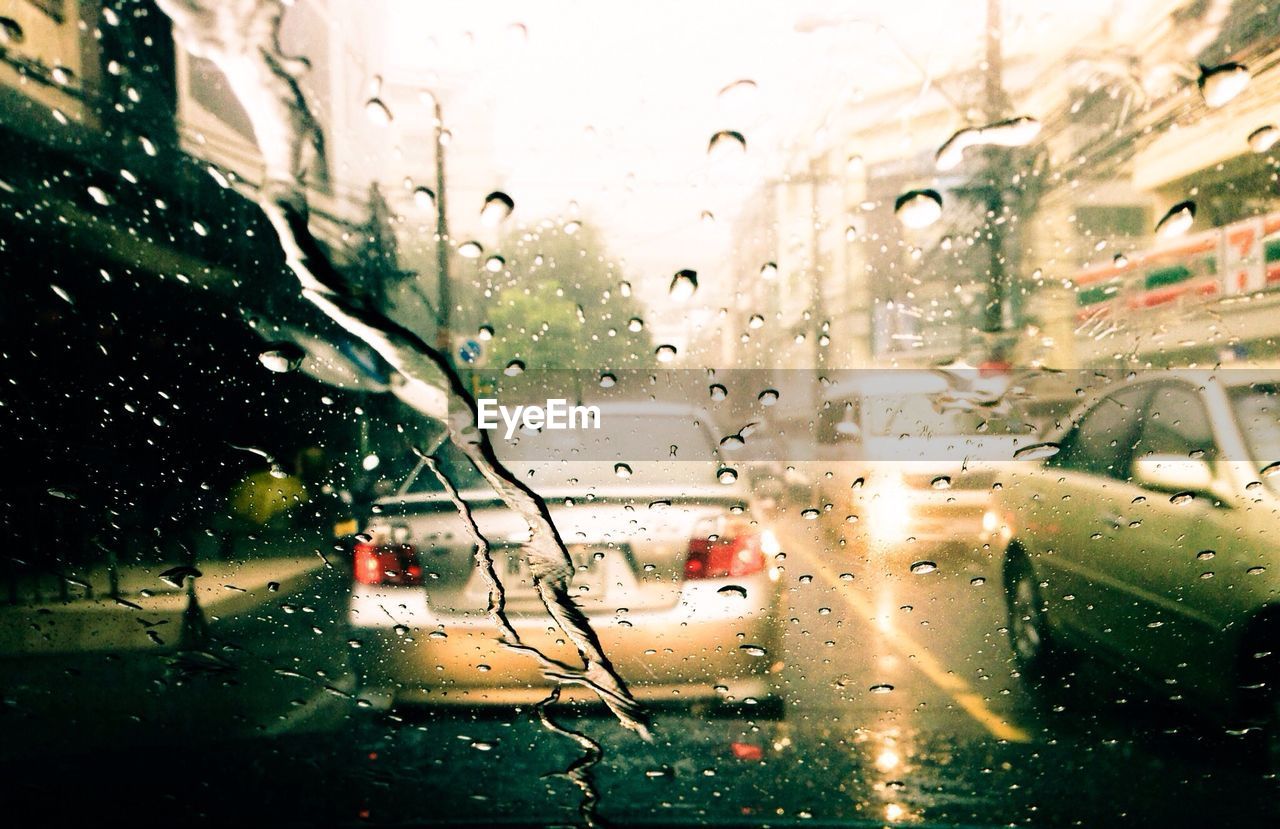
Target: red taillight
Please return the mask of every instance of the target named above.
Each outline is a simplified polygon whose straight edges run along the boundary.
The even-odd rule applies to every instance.
[[[747,576],[761,571],[765,565],[765,557],[760,545],[759,537],[753,534],[739,534],[731,537],[707,538],[694,538],[690,540],[688,557],[685,562],[685,579],[703,579]]]
[[[422,571],[415,548],[407,544],[394,544],[380,545],[362,542],[354,545],[354,573],[356,581],[366,584],[416,585],[422,583]]]

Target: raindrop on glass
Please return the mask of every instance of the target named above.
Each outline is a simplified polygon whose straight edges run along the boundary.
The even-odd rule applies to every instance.
[[[1198,84],[1205,103],[1214,108],[1223,106],[1238,96],[1248,85],[1251,77],[1248,68],[1238,63],[1226,63],[1213,67],[1203,67]]]
[[[658,346],[655,350],[655,356],[659,363],[670,363],[677,357],[677,350],[675,346],[667,344]]]
[[[744,599],[748,596],[746,588],[739,585],[727,585],[718,589],[717,593],[722,596],[740,598]]]
[[[738,478],[738,473],[734,469],[725,467],[720,469],[717,474],[717,478],[721,484],[729,485],[735,483]]]
[[[1190,201],[1183,201],[1173,206],[1160,220],[1157,224],[1155,230],[1156,235],[1161,238],[1174,238],[1185,234],[1191,227],[1194,221],[1196,210],[1195,204]]]
[[[485,270],[491,273],[498,273],[502,271],[505,266],[505,259],[499,255],[491,255],[486,259],[484,264]]]
[[[720,157],[745,153],[746,149],[746,139],[740,132],[729,130],[724,130],[715,133],[708,142],[708,154]]]
[[[935,562],[927,560],[920,560],[911,564],[910,569],[910,573],[918,575],[931,573],[936,571],[937,567]]]
[[[644,327],[644,321],[637,317],[633,317],[628,322],[627,327],[629,331],[634,333],[642,331]]]
[[[871,694],[888,694],[894,690],[894,686],[890,684],[883,683],[879,684],[873,685],[868,689]]]
[[[1060,445],[1052,442],[1043,442],[1028,445],[1020,448],[1015,451],[1012,456],[1014,460],[1030,461],[1046,459],[1055,455],[1060,451]]]
[[[288,373],[298,368],[305,356],[305,351],[295,344],[287,341],[273,344],[259,354],[259,362],[270,371],[278,373]]]
[[[895,202],[894,210],[902,224],[909,228],[917,229],[926,227],[937,221],[941,216],[942,201],[940,196],[936,191],[927,189],[910,191],[899,196]]]
[[[778,274],[777,264],[773,262],[768,262],[761,266],[759,274],[762,279],[769,281],[776,279]]]
[[[624,479],[629,478],[632,474],[632,469],[627,463],[617,463],[614,467],[614,471],[616,476]]]
[[[514,202],[509,195],[500,191],[494,191],[486,197],[481,210],[481,222],[488,226],[495,226],[501,223],[510,216],[514,208]]]
[[[1172,505],[1184,505],[1193,502],[1195,498],[1194,493],[1187,491],[1177,493],[1171,496],[1169,500]]]
[[[748,321],[748,327],[754,330],[763,327],[764,323],[764,317],[758,314],[753,314]]]
[[[771,406],[777,403],[780,394],[774,389],[767,389],[760,392],[757,399],[763,406]]]
[[[1251,132],[1247,139],[1250,150],[1255,153],[1264,153],[1270,150],[1280,139],[1280,129],[1272,125],[1266,125]]]
[[[599,384],[601,388],[611,388],[616,385],[617,380],[615,375],[606,372],[601,374],[599,380]]]
[[[387,127],[393,122],[393,117],[390,111],[384,102],[380,98],[374,97],[365,102],[365,115],[372,124],[378,127]]]
[[[811,520],[816,520],[820,515],[820,511],[815,508],[807,508],[801,512],[802,519]]]
[[[102,206],[110,206],[111,200],[104,190],[96,186],[89,186],[87,191],[93,200],[98,204]]]
[[[696,271],[686,269],[675,272],[669,287],[669,296],[678,301],[683,301],[693,296],[698,287],[698,279]]]
[[[739,649],[750,656],[757,657],[764,657],[768,653],[766,648],[757,644],[744,644],[739,646]]]
[[[429,211],[434,209],[436,204],[435,193],[430,189],[426,187],[417,187],[413,192],[413,198],[415,206],[419,209],[425,211]]]
[[[521,360],[513,359],[507,365],[504,370],[504,374],[507,376],[517,376],[523,373],[525,369],[525,364]]]
[[[727,396],[727,390],[725,386],[718,384],[712,384],[709,388],[709,395],[711,400],[718,402],[724,400]]]
[[[473,241],[468,241],[460,245],[457,250],[458,254],[464,258],[473,259],[479,258],[483,253],[483,247],[479,242]]]
[[[932,489],[939,490],[950,489],[952,482],[950,476],[937,476],[931,480],[930,485]]]

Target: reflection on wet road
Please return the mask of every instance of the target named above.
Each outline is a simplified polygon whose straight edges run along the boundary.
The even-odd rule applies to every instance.
[[[790,511],[781,516],[785,596],[781,708],[664,706],[654,711],[655,742],[645,745],[598,707],[555,704],[551,716],[600,743],[604,759],[592,769],[601,819],[615,823],[823,824],[850,821],[867,825],[1275,825],[1277,785],[1246,765],[1238,740],[1185,711],[1156,705],[1145,690],[1117,682],[1106,667],[1082,662],[1060,686],[1029,692],[1016,674],[1004,631],[1005,611],[996,566],[979,551],[936,554],[937,570],[913,575],[911,549],[866,564],[823,540],[820,523]],[[328,630],[339,620],[340,589],[312,594],[312,611],[300,626],[237,634],[244,649],[258,647],[273,666],[310,678],[277,688],[274,701],[240,711],[242,730],[217,743],[193,726],[180,741],[164,742],[164,714],[133,728],[152,738],[148,749],[136,748],[127,733],[88,756],[48,760],[7,756],[5,772],[20,782],[17,809],[45,809],[72,773],[89,782],[83,803],[163,804],[220,819],[234,818],[238,804],[253,803],[256,818],[389,823],[433,819],[485,823],[577,824],[582,821],[583,789],[563,772],[584,754],[580,742],[545,730],[533,708],[407,710],[386,718],[357,708],[343,695],[344,677],[330,674],[348,643]],[[221,714],[243,685],[260,701],[272,687],[247,670],[184,697],[192,721],[236,721]],[[57,729],[56,723],[29,718],[29,698],[11,689],[6,692],[8,727]],[[94,676],[85,666],[62,676],[63,691]],[[82,737],[107,726],[82,715],[73,726]],[[137,687],[132,708],[160,698],[146,687]],[[112,681],[127,687],[127,672],[113,662]]]

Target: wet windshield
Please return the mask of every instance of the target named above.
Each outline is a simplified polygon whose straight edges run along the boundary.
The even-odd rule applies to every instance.
[[[9,543],[0,561],[0,799],[15,824],[85,823],[119,815],[145,825],[1280,826],[1280,503],[1280,346],[1280,8],[1257,0],[937,0],[933,2],[477,3],[380,0],[0,0],[0,450],[0,521]]]

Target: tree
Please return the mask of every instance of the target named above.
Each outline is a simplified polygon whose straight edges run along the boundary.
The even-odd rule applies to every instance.
[[[502,270],[493,274],[484,266],[468,291],[473,295],[465,313],[469,331],[492,330],[492,339],[487,342],[489,367],[500,367],[518,359],[530,370],[555,368],[610,369],[643,367],[654,363],[652,341],[643,320],[643,310],[617,266],[609,258],[600,236],[588,225],[575,222],[563,225],[541,222],[526,230],[515,230],[504,237],[497,252],[506,259]]]

